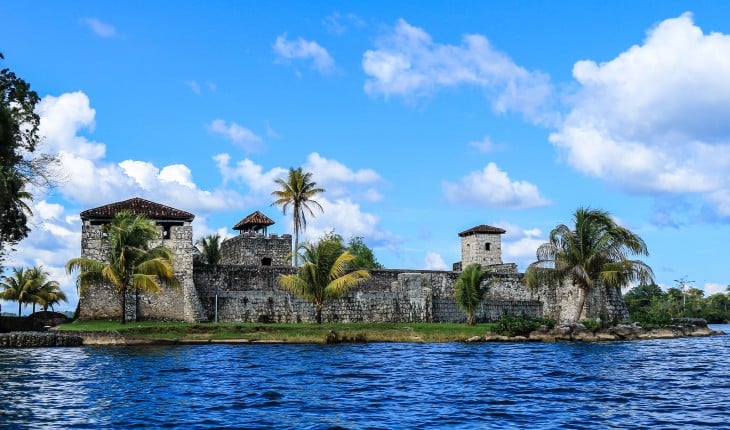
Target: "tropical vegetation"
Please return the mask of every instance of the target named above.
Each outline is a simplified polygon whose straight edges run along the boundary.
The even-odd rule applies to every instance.
[[[344,250],[340,242],[325,237],[314,244],[307,243],[301,246],[302,251],[303,263],[296,274],[282,275],[279,280],[281,287],[313,303],[316,310],[315,319],[317,323],[322,323],[322,308],[327,301],[341,297],[354,286],[363,281],[370,278],[369,272],[364,269],[351,270],[349,267],[354,258],[353,254]]]
[[[322,239],[335,241],[339,244],[343,251],[347,251],[353,255],[353,260],[348,264],[348,268],[353,269],[383,269],[384,265],[380,264],[374,254],[373,250],[364,243],[363,237],[357,236],[352,237],[345,243],[344,238],[333,231],[331,231],[324,234]]]
[[[219,234],[215,233],[199,239],[196,244],[201,252],[204,263],[211,265],[219,265],[222,257],[220,246],[221,242],[221,238]]]
[[[7,300],[18,302],[18,316],[21,316],[22,305],[33,305],[33,313],[35,313],[35,306],[38,305],[46,312],[49,306],[52,310],[54,305],[67,301],[65,293],[60,289],[60,285],[57,281],[49,279],[49,273],[40,266],[29,268],[14,268],[11,275],[3,277],[0,286],[4,289],[0,293],[0,298]]]
[[[618,225],[607,211],[580,207],[573,216],[573,227],[562,224],[555,227],[550,233],[548,242],[539,246],[537,250],[537,260],[526,269],[525,280],[528,286],[533,287],[546,284],[553,285],[567,281],[578,290],[580,296],[575,321],[583,318],[586,295],[598,286],[607,289],[619,289],[634,281],[645,283],[653,281],[653,273],[650,267],[639,259],[629,259],[635,255],[648,256],[646,244],[639,236],[627,229]]]
[[[59,162],[56,156],[39,153],[36,148],[40,138],[39,131],[40,117],[35,111],[35,106],[40,100],[38,94],[30,89],[30,85],[6,67],[0,71],[0,273],[5,254],[13,249],[16,244],[27,236],[30,231],[28,217],[31,213],[28,204],[32,197],[27,188],[29,184],[39,187],[45,187],[54,184],[53,167]],[[0,52],[0,60],[5,59]]]
[[[151,241],[157,239],[158,235],[156,228],[146,217],[122,211],[113,218],[110,224],[104,225],[106,257],[104,261],[83,257],[70,259],[65,266],[69,274],[78,271],[78,283],[82,291],[92,286],[100,284],[110,284],[120,299],[120,323],[126,323],[126,302],[128,292],[141,292],[158,293],[162,285],[169,286],[178,286],[173,269],[172,252],[164,246],[149,247]]]
[[[467,266],[460,275],[454,286],[456,303],[467,315],[467,325],[474,325],[474,315],[482,301],[484,295],[488,289],[489,285],[483,285],[483,280],[485,275],[485,271],[480,264],[476,263]]]
[[[682,280],[676,280],[677,285],[665,291],[655,284],[641,284],[631,289],[623,296],[633,320],[639,322],[644,326],[665,326],[671,324],[672,318],[702,318],[711,323],[726,323],[730,321],[730,285],[724,293],[716,293],[704,298],[705,292]]]
[[[302,230],[306,229],[307,223],[307,214],[312,217],[315,216],[312,207],[317,208],[323,212],[322,206],[313,198],[326,191],[322,188],[318,188],[316,183],[312,179],[312,174],[309,172],[304,172],[300,166],[298,169],[289,168],[287,179],[276,178],[275,182],[280,188],[271,193],[276,199],[273,204],[280,207],[285,216],[290,206],[292,211],[294,236],[293,261],[294,267],[298,266],[299,235]]]

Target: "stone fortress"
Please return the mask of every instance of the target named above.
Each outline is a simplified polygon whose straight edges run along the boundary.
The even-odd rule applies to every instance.
[[[134,198],[83,211],[80,215],[82,220],[81,257],[103,259],[103,226],[122,210],[149,217],[157,226],[159,238],[153,245],[162,244],[173,251],[175,273],[181,288],[163,288],[160,294],[131,293],[127,299],[126,319],[187,321],[254,322],[314,322],[315,311],[314,305],[280,288],[278,281],[279,275],[295,273],[286,258],[291,252],[292,236],[268,233],[268,228],[275,222],[257,210],[232,227],[240,233],[221,242],[221,265],[204,265],[193,241],[193,214],[140,198]],[[475,317],[476,322],[495,321],[505,315],[524,317],[548,317],[560,322],[574,321],[579,299],[578,292],[569,285],[547,286],[531,289],[526,287],[515,263],[502,263],[501,238],[506,230],[486,225],[480,225],[461,232],[462,261],[454,264],[452,271],[388,269],[371,270],[371,279],[359,285],[341,298],[327,303],[321,314],[324,322],[465,322],[467,317],[457,306],[454,299],[454,285],[463,267],[473,263],[481,263],[489,272],[484,282],[490,286]],[[110,286],[98,285],[81,292],[79,307],[81,320],[119,319],[120,302]],[[619,290],[596,288],[586,299],[586,315],[621,321],[629,316]]]

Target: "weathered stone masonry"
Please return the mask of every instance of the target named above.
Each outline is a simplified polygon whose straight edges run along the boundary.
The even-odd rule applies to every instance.
[[[218,321],[264,322],[314,322],[315,306],[280,288],[278,281],[279,275],[294,273],[286,260],[291,248],[291,235],[268,235],[265,228],[274,223],[258,211],[235,225],[242,233],[221,243],[224,264],[215,267],[193,262],[192,214],[140,199],[132,199],[83,212],[82,256],[103,259],[101,221],[110,219],[111,212],[130,205],[155,220],[160,233],[158,242],[173,250],[175,273],[181,284],[181,289],[164,289],[160,295],[140,295],[138,303],[133,294],[128,297],[127,318],[191,321],[212,321],[216,314],[216,295]],[[580,298],[575,289],[568,285],[527,289],[515,264],[501,262],[501,236],[503,229],[482,225],[462,232],[462,261],[454,264],[454,271],[392,270],[371,270],[371,279],[361,284],[340,299],[326,303],[322,315],[324,321],[353,322],[464,322],[467,316],[455,305],[453,288],[462,266],[477,262],[486,266],[491,275],[483,282],[489,283],[489,290],[475,316],[477,321],[494,321],[505,315],[528,317],[544,316],[563,322],[575,321],[576,305]],[[119,319],[119,301],[109,286],[97,286],[80,294],[81,319]],[[586,315],[621,320],[629,317],[619,290],[597,288],[586,297]],[[182,222],[178,219],[182,213],[187,217]]]

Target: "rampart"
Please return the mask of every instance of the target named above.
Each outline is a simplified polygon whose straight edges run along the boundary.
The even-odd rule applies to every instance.
[[[455,272],[429,271],[372,270],[370,279],[352,290],[342,298],[328,302],[322,312],[323,321],[336,322],[464,322],[467,316],[457,307],[453,297],[453,286],[459,274]],[[216,294],[218,321],[262,322],[314,322],[315,312],[314,305],[280,288],[278,281],[279,275],[292,273],[292,269],[287,267],[269,268],[264,267],[223,265],[219,266],[195,266],[194,279],[199,298],[210,320],[215,318]],[[494,321],[505,315],[532,317],[543,316],[544,305],[528,291],[523,291],[517,296],[512,293],[522,287],[520,274],[502,275],[496,274],[486,297],[476,315],[476,321]]]
[[[228,265],[259,266],[264,266],[279,267],[287,265],[287,257],[291,253],[292,245],[291,247],[292,239],[290,235],[286,234],[280,237],[274,234],[270,235],[257,234],[252,232],[251,234],[247,233],[240,234],[227,239],[221,243],[221,264]]]

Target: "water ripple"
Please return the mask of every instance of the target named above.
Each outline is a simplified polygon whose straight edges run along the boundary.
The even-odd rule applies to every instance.
[[[594,344],[566,343],[542,344],[454,344],[270,345],[218,345],[98,348],[0,349],[0,428],[241,428],[372,429],[409,428],[558,428],[562,429],[609,428],[688,428],[727,427],[730,420],[730,378],[727,371],[730,336],[706,338]]]

